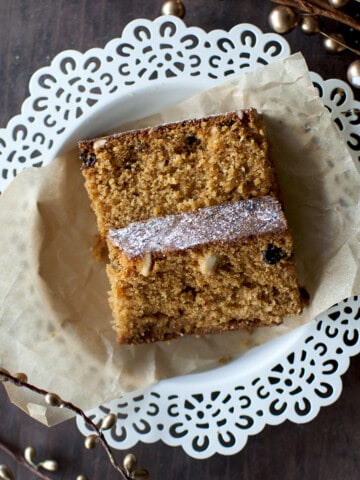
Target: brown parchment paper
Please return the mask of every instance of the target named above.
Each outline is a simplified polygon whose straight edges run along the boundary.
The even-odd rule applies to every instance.
[[[360,292],[359,261],[359,216],[360,180],[351,157],[311,83],[304,60],[300,53],[242,76],[190,99],[159,114],[126,127],[139,127],[254,106],[264,114],[288,219],[294,236],[300,283],[306,287],[311,297],[310,305],[300,317],[287,319],[281,327],[258,329],[253,332],[236,332],[199,338],[187,337],[172,342],[138,346],[118,346],[111,325],[111,314],[107,301],[108,283],[103,265],[93,259],[90,248],[95,238],[96,225],[83,184],[77,150],[68,152],[41,169],[28,168],[14,180],[0,199],[0,365],[13,372],[25,371],[32,383],[51,391],[87,410],[119,396],[124,392],[141,388],[161,379],[217,366],[222,358],[237,357],[250,348],[297,328],[338,301]],[[45,407],[38,397],[20,389],[8,387],[10,399],[39,421],[51,425],[67,418],[62,411]]]

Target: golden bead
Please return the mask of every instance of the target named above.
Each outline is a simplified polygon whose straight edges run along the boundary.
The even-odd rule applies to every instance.
[[[40,467],[47,471],[49,471],[53,472],[58,470],[59,468],[59,464],[57,461],[53,460],[44,460],[38,464],[38,467]]]
[[[2,373],[9,374],[7,375],[11,374],[4,368],[0,368],[0,381],[3,382],[8,381],[8,378],[2,375]]]
[[[135,480],[147,480],[149,477],[149,472],[145,469],[138,469],[140,470],[136,470],[132,475],[132,478]]]
[[[111,413],[110,413],[102,419],[101,426],[99,427],[103,430],[107,430],[113,427],[115,424],[117,420],[117,416],[115,414]]]
[[[0,478],[4,480],[15,480],[15,478],[12,472],[8,466],[3,464],[1,464],[0,467]]]
[[[48,405],[53,406],[60,406],[62,402],[60,396],[55,393],[50,393],[50,392],[45,395],[45,401]]]
[[[300,26],[302,32],[308,35],[314,34],[319,32],[320,30],[320,21],[318,17],[314,15],[303,15],[301,19]]]
[[[30,464],[34,464],[36,457],[36,449],[30,446],[28,447],[26,447],[24,451],[24,459]]]
[[[99,443],[99,437],[95,434],[91,434],[85,438],[84,445],[86,449],[91,450],[95,448],[96,448]]]
[[[134,471],[136,469],[137,465],[137,459],[135,455],[131,453],[126,455],[123,461],[123,465],[126,470],[130,473]]]
[[[172,15],[176,16],[180,18],[184,18],[185,14],[186,13],[184,4],[179,0],[167,0],[163,5],[161,9],[161,13],[164,15]]]
[[[27,382],[28,380],[28,378],[26,374],[21,372],[14,374],[15,378],[16,378],[24,382]]]
[[[349,2],[349,0],[328,0],[328,3],[335,8],[342,8],[348,4]]]
[[[342,44],[344,43],[344,39],[342,35],[338,33],[334,33],[330,36],[325,38],[323,43],[324,47],[328,52],[333,53],[339,53],[345,50],[345,48]]]
[[[360,88],[360,59],[357,59],[352,62],[349,66],[347,72],[347,77],[349,82],[352,86],[356,88]]]
[[[297,16],[295,12],[290,7],[284,6],[278,6],[273,9],[270,13],[268,19],[269,24],[272,29],[277,33],[284,34],[290,31],[296,26],[297,22]]]
[[[84,475],[78,475],[76,478],[76,480],[88,480],[88,478]]]

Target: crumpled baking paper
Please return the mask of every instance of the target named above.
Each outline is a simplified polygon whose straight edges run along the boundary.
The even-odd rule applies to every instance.
[[[311,83],[305,62],[299,53],[290,57],[229,81],[152,117],[127,127],[145,126],[250,107],[255,107],[264,114],[287,217],[294,236],[299,282],[309,291],[311,302],[300,317],[286,319],[282,326],[201,337],[187,337],[167,343],[135,346],[118,346],[111,324],[111,314],[107,300],[108,283],[103,264],[96,262],[90,251],[96,234],[96,224],[83,183],[77,149],[67,152],[42,169],[28,168],[15,179],[0,199],[0,340],[0,365],[14,373],[24,371],[32,384],[56,393],[86,410],[118,397],[124,392],[144,387],[161,379],[218,366],[224,358],[234,358],[251,348],[294,329],[309,321],[335,303],[360,292],[359,175],[337,129]],[[41,399],[25,390],[8,386],[10,399],[39,421],[51,425],[67,418],[61,410],[46,407]]]

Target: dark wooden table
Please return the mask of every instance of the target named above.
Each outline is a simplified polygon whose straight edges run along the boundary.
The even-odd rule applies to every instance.
[[[308,424],[298,425],[288,422],[276,427],[268,427],[258,435],[249,439],[247,446],[239,454],[228,457],[216,455],[205,461],[191,459],[179,448],[171,448],[160,443],[149,445],[140,444],[132,449],[141,463],[149,469],[153,479],[187,479],[300,480],[354,480],[360,477],[360,356],[353,358],[349,369],[343,378],[344,384],[342,396],[333,406],[322,409],[316,419]],[[0,127],[4,127],[10,118],[19,113],[22,103],[28,95],[28,81],[33,71],[48,64],[55,55],[65,49],[86,50],[94,46],[103,47],[111,39],[118,36],[129,21],[141,17],[153,19],[160,14],[162,0],[0,0],[0,29]],[[88,451],[83,448],[83,439],[72,420],[50,429],[35,422],[9,403],[4,391],[0,387],[0,440],[17,452],[30,444],[37,449],[39,457],[57,458],[62,468],[51,476],[57,479],[75,479],[81,472],[93,480],[118,478],[102,450]],[[187,11],[185,19],[187,25],[199,26],[207,31],[218,28],[227,30],[241,22],[252,22],[264,31],[270,31],[266,18],[274,5],[267,0],[185,0]],[[345,80],[347,67],[356,57],[351,51],[333,55],[323,50],[321,38],[304,36],[298,29],[286,35],[293,51],[302,50],[311,68],[326,78],[337,77]],[[9,465],[19,480],[35,478],[0,450],[0,462]],[[360,9],[360,5],[353,0],[352,10]],[[119,459],[128,452],[116,452]],[[356,99],[360,98],[358,89]]]

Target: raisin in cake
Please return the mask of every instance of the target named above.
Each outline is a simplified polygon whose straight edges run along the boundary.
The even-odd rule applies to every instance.
[[[112,245],[112,262],[107,268],[112,287],[110,298],[115,320],[119,343],[140,343],[169,339],[186,334],[202,334],[220,332],[261,325],[278,325],[284,316],[300,314],[301,310],[301,300],[296,279],[292,242],[286,221],[279,202],[270,196],[265,196],[218,206],[204,208],[196,211],[152,219],[145,222],[135,222],[124,228],[109,230],[109,241]]]
[[[110,301],[119,343],[136,343],[170,339],[186,333],[220,332],[257,324],[262,325],[277,324],[282,316],[300,312],[300,298],[296,281],[291,239],[285,220],[281,215],[282,226],[272,224],[272,215],[268,220],[270,230],[265,234],[258,235],[255,230],[249,235],[241,235],[229,243],[225,237],[214,242],[205,236],[196,244],[185,248],[144,252],[133,255],[114,239],[114,231],[131,228],[133,223],[152,221],[161,223],[188,214],[195,219],[202,218],[204,209],[236,204],[243,206],[242,201],[257,198],[267,198],[268,208],[280,209],[280,203],[272,204],[271,199],[277,199],[278,193],[274,169],[268,154],[268,144],[262,117],[253,109],[174,123],[83,141],[79,144],[86,186],[96,216],[100,235],[107,244],[110,258],[107,270],[111,285]],[[255,268],[257,280],[264,283],[263,289],[254,286],[253,272]],[[280,258],[274,263],[264,261],[266,255]],[[207,272],[213,262],[217,276]],[[135,231],[131,230],[130,240],[137,242]],[[211,227],[213,232],[217,228],[215,219]],[[189,236],[189,228],[183,235]],[[189,281],[190,276],[196,286]]]

